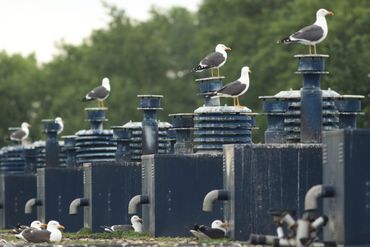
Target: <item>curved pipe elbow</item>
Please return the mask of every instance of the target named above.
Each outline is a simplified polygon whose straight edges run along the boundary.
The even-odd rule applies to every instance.
[[[145,195],[135,195],[130,201],[128,207],[128,214],[135,214],[137,213],[137,209],[140,204],[148,204],[149,202],[149,197]]]
[[[206,195],[203,201],[203,208],[202,206],[203,211],[211,212],[213,209],[213,205],[215,201],[222,201],[229,200],[229,194],[227,190],[212,190]]]
[[[334,197],[335,193],[334,192],[334,188],[331,186],[320,185],[316,185],[312,187],[311,187],[306,194],[305,199],[305,211],[313,210],[317,210],[318,208],[318,198]]]
[[[42,205],[42,201],[39,199],[33,198],[31,199],[30,199],[26,202],[25,207],[25,214],[31,214],[32,212],[32,208],[35,206],[40,206]]]
[[[78,198],[74,200],[70,203],[69,210],[69,214],[72,215],[77,214],[78,212],[78,207],[90,206],[89,205],[89,200],[86,198]]]

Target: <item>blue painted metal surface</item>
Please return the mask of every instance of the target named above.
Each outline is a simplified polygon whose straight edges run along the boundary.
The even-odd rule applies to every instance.
[[[154,236],[190,236],[189,230],[193,228],[194,224],[200,224],[209,225],[213,220],[222,218],[222,209],[221,205],[216,206],[213,212],[203,212],[201,208],[203,198],[210,189],[222,187],[222,162],[223,158],[222,154],[159,154],[143,156],[142,167],[142,186],[141,195],[147,195],[149,198],[149,204],[142,204],[142,216],[144,223],[144,231],[148,232]]]
[[[113,131],[103,129],[103,122],[108,120],[105,117],[105,113],[108,108],[86,108],[87,117],[90,124],[91,128],[87,130],[81,130],[75,133],[76,139],[77,155],[76,153],[77,164],[80,165],[84,163],[90,163],[102,161],[111,161],[115,159],[116,145],[115,141],[113,139]]]
[[[66,167],[75,167],[77,166],[76,155],[76,149],[77,151],[76,144],[76,136],[74,135],[71,135],[67,136],[62,136],[63,140],[64,138],[64,143],[62,149],[62,150],[66,155],[65,162]]]
[[[370,129],[346,129],[328,132],[324,132],[323,139],[323,185],[334,186],[335,193],[335,197],[324,201],[324,214],[328,216],[328,226],[324,230],[324,241],[335,241],[338,246],[370,246],[370,223],[369,225],[370,217],[370,154],[369,150],[370,142]]]
[[[212,92],[217,91],[217,90],[222,88],[223,84],[222,79],[226,78],[222,76],[220,77],[214,77],[197,79],[196,82],[199,82],[199,95],[204,97],[205,102],[204,106],[220,106],[220,99],[218,98],[211,98],[210,95]]]
[[[0,174],[0,228],[4,228],[9,229],[14,227],[19,223],[29,224],[29,223],[37,218],[36,211],[31,214],[24,214],[24,206],[27,200],[31,197],[36,197],[36,176],[33,174]]]
[[[252,143],[252,135],[251,131],[255,124],[254,115],[249,108],[243,107],[219,106],[202,106],[194,111],[194,129],[195,127],[194,135],[194,146],[195,152],[211,152],[215,151],[222,152],[222,147],[224,144],[241,143]]]
[[[102,162],[84,166],[84,192],[83,197],[88,199],[89,203],[89,206],[84,207],[83,212],[84,222],[84,226],[92,229],[93,232],[100,232],[104,230],[99,226],[105,225],[124,224],[131,224],[130,219],[131,216],[126,213],[129,201],[132,197],[141,192],[141,166],[135,162],[128,162],[124,165],[119,165],[115,162]]]
[[[24,147],[20,145],[16,145],[12,146],[8,146],[4,147],[0,150],[1,159],[0,164],[0,173],[3,174],[20,173],[24,173],[25,169],[25,166],[26,162],[24,156]]]
[[[45,153],[45,165],[48,167],[56,167],[60,165],[59,157],[60,149],[58,139],[57,132],[59,129],[59,124],[56,123],[54,119],[45,119],[43,120],[42,120],[44,127],[44,131],[47,136],[46,142]]]
[[[131,132],[131,136],[129,144],[130,145],[130,149],[131,161],[137,162],[141,162],[142,148],[142,123],[140,122],[133,122],[131,121],[123,125],[123,127],[129,129]],[[168,138],[168,131],[172,126],[172,125],[166,122],[158,122],[158,126],[159,132],[158,131],[159,138],[159,142],[158,153],[162,153],[162,154],[171,152],[170,151],[170,142]]]
[[[117,144],[117,149],[115,154],[115,158],[116,162],[121,164],[128,161],[131,161],[130,146],[131,130],[127,128],[120,126],[112,126],[111,129],[113,129],[113,137]]]
[[[298,58],[298,69],[296,73],[303,75],[303,86],[300,93],[301,97],[300,116],[300,141],[303,143],[321,143],[321,138],[323,126],[323,109],[322,94],[320,86],[320,76],[329,73],[325,71],[325,59],[330,56],[326,55],[295,55],[294,57]]]
[[[224,185],[224,189],[229,193],[229,200],[225,203],[224,214],[225,219],[231,226],[230,237],[235,240],[248,240],[250,234],[255,233],[272,235],[276,235],[276,226],[268,213],[269,209],[278,210],[297,209],[299,215],[303,214],[304,208],[304,197],[308,189],[312,186],[322,182],[322,144],[248,144],[246,145],[228,145],[224,146],[224,165],[223,169]]]
[[[168,116],[172,117],[172,124],[173,128],[172,128],[176,133],[176,142],[174,146],[174,152],[179,154],[180,153],[193,153],[192,134],[192,133],[194,129],[194,114],[190,113],[179,113],[177,114],[171,114]]]
[[[149,154],[153,154],[158,153],[158,142],[159,138],[157,116],[157,111],[162,109],[160,106],[160,99],[164,96],[158,95],[137,95],[140,99],[140,106],[137,110],[142,110],[144,114],[142,125],[142,154],[144,155]]]
[[[45,167],[46,153],[46,145],[45,141],[40,140],[32,143],[32,147],[35,149],[36,153],[36,162],[37,168],[41,168]]]
[[[263,99],[263,111],[267,114],[268,126],[265,135],[265,143],[296,143],[301,142],[301,127],[300,129],[301,119],[300,117],[301,113],[300,91],[296,90],[291,90],[287,91],[282,91],[273,96],[261,96],[260,99]],[[323,130],[327,131],[342,128],[356,128],[356,119],[358,115],[361,115],[361,100],[364,96],[352,95],[341,95],[329,88],[328,90],[322,90],[322,118]]]

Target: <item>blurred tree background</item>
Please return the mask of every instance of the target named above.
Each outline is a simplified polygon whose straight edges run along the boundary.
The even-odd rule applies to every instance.
[[[370,6],[367,0],[357,0],[355,4],[346,0],[329,1],[315,0],[310,1],[298,0],[267,0],[263,1],[251,0],[204,0],[195,14],[179,6],[164,12],[153,7],[150,20],[141,22],[131,19],[121,9],[104,4],[111,19],[105,29],[96,30],[80,45],[75,46],[61,42],[58,46],[60,53],[50,62],[39,66],[34,56],[8,55],[5,51],[0,52],[0,107],[2,115],[0,119],[0,137],[8,136],[8,126],[19,126],[23,120],[32,123],[31,140],[43,139],[41,119],[61,116],[65,122],[65,130],[63,134],[72,134],[88,127],[85,118],[84,107],[96,106],[96,103],[82,103],[81,98],[91,89],[100,84],[103,77],[110,77],[112,92],[105,104],[109,107],[107,128],[114,125],[121,125],[130,120],[137,121],[142,120],[142,113],[136,110],[139,102],[136,95],[141,94],[158,94],[165,95],[161,105],[164,109],[158,117],[163,121],[170,121],[168,113],[192,112],[203,103],[202,99],[197,95],[197,86],[194,79],[209,76],[208,72],[192,74],[191,69],[205,55],[212,51],[218,43],[223,43],[232,48],[227,62],[221,69],[221,74],[226,76],[225,83],[234,80],[239,77],[241,67],[247,65],[252,69],[250,90],[241,98],[241,103],[256,112],[262,112],[262,103],[257,97],[261,95],[272,95],[282,90],[300,89],[302,78],[293,74],[298,64],[292,55],[307,53],[308,47],[301,45],[277,45],[276,41],[309,24],[314,23],[316,11],[321,7],[334,11],[335,16],[327,18],[329,27],[329,34],[326,40],[318,46],[318,53],[329,54],[327,69],[331,74],[322,78],[322,89],[331,88],[341,94],[358,94],[367,96],[370,92],[369,64],[370,54]],[[369,117],[370,109],[368,97],[363,102],[363,109],[367,115],[359,118],[358,127],[370,127]],[[260,116],[257,121],[260,129],[254,133],[254,142],[262,141],[266,123],[264,116]],[[222,99],[222,104],[232,104],[231,99]],[[1,138],[0,144],[4,145],[5,138]]]

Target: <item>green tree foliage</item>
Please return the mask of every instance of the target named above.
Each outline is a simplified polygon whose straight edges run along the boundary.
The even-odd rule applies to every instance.
[[[72,134],[80,129],[88,127],[83,108],[97,105],[93,103],[84,103],[80,100],[89,90],[100,84],[103,77],[110,77],[112,92],[106,103],[109,108],[107,128],[112,125],[121,125],[130,120],[137,121],[142,120],[142,113],[137,110],[139,101],[136,94],[158,94],[165,95],[162,103],[164,110],[159,117],[162,121],[169,121],[168,113],[192,112],[204,102],[197,94],[198,88],[194,79],[209,76],[208,72],[192,73],[191,69],[205,55],[213,50],[217,43],[223,43],[232,48],[227,62],[221,69],[221,74],[226,76],[225,83],[239,78],[241,66],[247,65],[252,69],[250,90],[241,98],[241,103],[258,112],[262,112],[262,103],[257,96],[272,95],[282,90],[300,89],[303,79],[294,73],[297,67],[297,61],[293,58],[293,54],[306,54],[309,48],[302,45],[276,45],[276,41],[313,22],[317,9],[322,7],[334,11],[335,17],[328,17],[329,35],[323,43],[318,45],[318,53],[331,54],[326,68],[331,74],[322,78],[322,88],[331,88],[342,94],[358,94],[367,96],[370,91],[368,61],[370,57],[370,27],[369,23],[370,7],[367,0],[357,0],[356,4],[343,0],[332,1],[276,0],[257,1],[253,0],[204,0],[196,13],[191,13],[185,9],[177,7],[164,11],[152,8],[150,20],[139,22],[127,17],[124,11],[113,6],[105,6],[111,19],[105,28],[95,30],[81,45],[59,44],[60,55],[56,56],[52,61],[39,68],[34,57],[10,56],[4,52],[0,53],[0,104],[2,116],[0,123],[0,135],[7,136],[7,126],[18,126],[23,121],[30,121],[33,126],[31,133],[34,140],[42,137],[41,119],[61,116],[65,121],[65,134]],[[359,127],[370,127],[369,118],[370,108],[367,97],[363,103],[363,108],[367,115],[359,118]],[[258,123],[260,130],[255,133],[254,141],[262,141],[266,123],[264,116],[259,116]],[[230,99],[222,99],[223,103],[231,104]]]

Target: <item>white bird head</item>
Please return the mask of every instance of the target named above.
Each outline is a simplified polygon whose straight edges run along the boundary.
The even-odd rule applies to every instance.
[[[135,232],[142,232],[142,226],[143,220],[139,217],[136,215],[135,215],[131,217],[131,222]]]
[[[324,17],[328,15],[333,15],[335,14],[331,11],[328,11],[328,10],[321,8],[323,9],[319,9],[316,13],[316,16],[319,17]]]
[[[227,224],[224,223],[220,220],[214,220],[211,225],[211,228],[213,228],[221,230],[225,232],[226,232],[226,230]]]
[[[222,54],[222,52],[231,50],[232,49],[228,47],[223,44],[218,44],[215,49],[216,52],[221,52]]]
[[[42,227],[46,225],[40,222],[41,221],[35,220],[37,221],[33,221],[30,225],[30,227],[36,228],[41,230]]]
[[[21,124],[21,128],[23,129],[27,129],[32,126],[28,123],[26,122],[24,122]]]
[[[59,222],[54,220],[52,220],[48,222],[47,226],[47,230],[50,231],[58,229],[64,229],[64,226],[59,224]]]
[[[110,82],[109,78],[106,77],[102,79],[102,86],[105,87],[109,92],[110,90]]]

